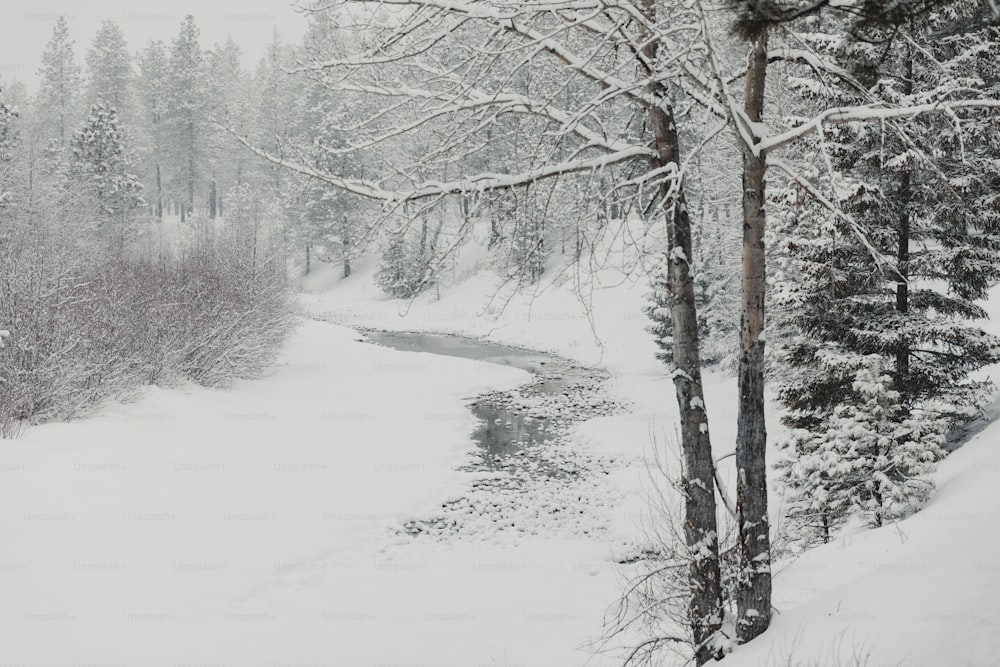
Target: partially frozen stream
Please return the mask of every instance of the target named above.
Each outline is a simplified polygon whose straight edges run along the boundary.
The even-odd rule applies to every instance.
[[[367,330],[364,335],[373,343],[401,350],[453,356],[510,366],[525,370],[536,376],[536,380],[516,392],[494,392],[477,397],[469,407],[481,422],[473,437],[481,451],[483,467],[490,470],[507,470],[529,468],[532,474],[559,477],[575,473],[535,454],[556,436],[569,421],[589,417],[580,390],[593,390],[604,378],[602,372],[580,366],[554,355],[479,341],[455,335]]]
[[[539,511],[557,518],[561,528],[586,534],[594,528],[582,505],[598,495],[594,481],[606,473],[613,462],[584,451],[573,441],[573,426],[582,421],[617,411],[621,406],[608,398],[603,384],[608,375],[600,370],[583,367],[556,356],[451,335],[365,331],[368,341],[400,350],[454,356],[515,367],[533,373],[535,380],[510,391],[491,392],[476,397],[468,406],[480,422],[473,435],[477,448],[477,459],[465,469],[478,474],[467,495],[443,504],[437,515],[406,521],[402,530],[411,535],[430,535],[440,540],[461,533],[468,525],[473,532],[484,521],[491,522],[492,530],[510,530],[520,533],[538,531]]]

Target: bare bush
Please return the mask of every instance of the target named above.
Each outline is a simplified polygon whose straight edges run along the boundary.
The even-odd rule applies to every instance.
[[[252,252],[238,246],[241,237],[225,227],[204,225],[188,238],[159,253],[138,252],[113,254],[90,240],[86,232],[74,232],[75,217],[71,207],[57,207],[42,214],[14,216],[0,222],[0,321],[9,333],[0,352],[0,436],[13,437],[26,424],[77,417],[110,398],[128,398],[146,383],[169,384],[187,380],[208,386],[224,386],[236,379],[257,376],[273,359],[291,326],[291,299],[282,258],[273,244],[263,243]]]

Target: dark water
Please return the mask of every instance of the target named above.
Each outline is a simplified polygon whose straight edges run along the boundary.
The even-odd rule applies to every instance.
[[[512,402],[510,393],[494,392],[478,397],[469,407],[480,422],[473,436],[486,469],[529,473],[533,476],[564,477],[567,473],[566,467],[549,461],[539,455],[547,442],[555,438],[563,416],[559,406],[570,399],[575,389],[596,382],[596,372],[553,355],[443,334],[392,332],[371,330],[363,332],[370,342],[402,351],[421,352],[458,357],[519,368],[537,376],[533,382],[518,391],[521,396],[530,398],[532,404],[546,408],[531,410],[522,403]]]

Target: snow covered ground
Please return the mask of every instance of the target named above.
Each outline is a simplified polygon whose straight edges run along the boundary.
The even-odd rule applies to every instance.
[[[771,631],[751,645],[740,648],[724,662],[739,665],[866,665],[873,667],[904,665],[1000,665],[1000,543],[1000,449],[1000,423],[990,424],[942,464],[937,475],[938,491],[926,509],[914,517],[879,530],[855,529],[827,547],[811,550],[790,565],[781,562],[775,581],[775,619]],[[613,536],[620,541],[641,541],[649,476],[645,474],[650,459],[658,453],[670,463],[675,405],[671,386],[658,363],[640,311],[645,292],[643,284],[609,269],[597,273],[581,301],[571,280],[531,295],[501,296],[490,303],[474,296],[497,292],[499,282],[482,273],[450,290],[439,300],[428,294],[402,310],[397,302],[382,300],[375,287],[361,282],[330,287],[322,275],[313,280],[320,292],[304,297],[306,309],[315,314],[340,314],[365,325],[393,328],[450,331],[544,349],[613,370],[618,397],[631,405],[630,413],[593,419],[576,430],[581,446],[632,460],[633,467],[616,472],[612,480],[624,493]],[[706,394],[716,456],[732,451],[735,435],[735,379],[710,371],[706,376]],[[1000,332],[1000,290],[994,290],[987,329]],[[772,443],[782,428],[773,410],[768,427]],[[772,498],[773,515],[780,515],[781,499]],[[723,477],[733,488],[731,469]],[[997,380],[1000,369],[992,368],[987,371]]]
[[[34,428],[20,440],[0,442],[0,662],[10,665],[493,665],[570,665],[586,659],[578,650],[599,627],[603,608],[593,603],[613,595],[616,583],[601,545],[573,540],[534,539],[513,547],[491,544],[488,535],[459,544],[414,541],[393,532],[404,519],[429,513],[463,489],[470,475],[456,470],[468,457],[473,419],[462,400],[483,390],[510,387],[527,379],[523,371],[458,359],[395,351],[357,342],[354,332],[332,325],[306,321],[295,335],[273,376],[228,390],[151,391],[139,403],[112,406],[89,420]]]
[[[303,321],[271,376],[224,391],[153,389],[138,403],[111,406],[88,420],[33,428],[23,438],[0,445],[0,665],[257,665],[598,666],[618,664],[613,655],[593,654],[605,612],[621,591],[622,571],[615,563],[641,546],[651,460],[658,451],[670,467],[675,405],[672,386],[658,363],[640,311],[644,287],[610,270],[599,272],[580,300],[571,280],[529,296],[505,294],[485,271],[407,306],[381,296],[370,280],[372,266],[361,263],[349,282],[322,271],[306,285]],[[765,636],[725,660],[734,665],[849,665],[853,652],[872,653],[867,665],[1000,665],[1000,493],[999,424],[992,424],[941,466],[938,493],[924,512],[893,527],[849,532],[832,545],[808,552],[775,578],[775,625]],[[400,534],[404,520],[434,517],[442,504],[467,495],[476,475],[458,469],[469,461],[474,420],[464,402],[482,391],[512,388],[527,379],[527,373],[481,362],[375,347],[337,323],[409,330],[450,331],[550,351],[613,371],[608,390],[629,409],[578,424],[572,435],[582,455],[613,458],[618,464],[574,498],[530,496],[582,512],[572,523],[542,512],[517,511],[513,527],[470,521],[470,528],[445,539]],[[718,456],[731,449],[735,434],[735,381],[721,373],[706,377],[708,407]]]

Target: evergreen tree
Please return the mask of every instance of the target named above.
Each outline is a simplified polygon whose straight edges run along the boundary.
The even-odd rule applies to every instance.
[[[221,45],[217,45],[206,54],[206,79],[208,95],[211,101],[207,118],[221,125],[241,127],[248,124],[251,113],[250,91],[252,83],[240,65],[241,49],[231,38]],[[227,132],[212,128],[206,128],[205,168],[208,179],[208,206],[210,219],[223,215],[223,192],[241,183],[247,176],[246,150]]]
[[[119,119],[128,125],[132,119],[134,75],[132,61],[123,32],[114,21],[105,20],[96,34],[86,60],[88,71],[87,99],[90,104],[101,103],[106,107],[115,110]]]
[[[164,203],[164,186],[163,163],[166,141],[165,123],[167,104],[167,90],[169,61],[165,45],[160,41],[150,41],[138,56],[139,75],[137,89],[141,113],[137,125],[141,139],[141,150],[146,168],[146,182],[150,185],[146,189],[153,194],[152,212],[157,218],[162,219]]]
[[[37,104],[39,113],[51,137],[55,137],[64,147],[69,137],[70,130],[76,118],[78,97],[81,86],[81,71],[75,60],[73,42],[69,37],[68,25],[64,17],[60,16],[57,21],[51,38],[42,55],[42,66],[38,73],[41,80]]]
[[[411,298],[430,286],[427,265],[421,258],[417,240],[408,228],[391,232],[386,235],[380,263],[376,273],[376,283],[385,293],[396,298]]]
[[[11,189],[13,185],[14,175],[11,170],[12,154],[17,142],[18,136],[16,121],[18,114],[14,107],[0,100],[0,207],[8,204],[12,196]]]
[[[275,31],[258,66],[255,74],[256,104],[256,134],[260,146],[273,155],[280,155],[295,124],[289,121],[300,117],[294,103],[299,94],[294,82],[284,71],[284,67],[291,64],[292,55],[290,49],[281,40],[279,34]],[[286,185],[283,181],[284,176],[279,168],[262,162],[263,173],[276,193],[282,193]],[[321,141],[314,133],[324,134],[325,129],[320,123],[310,125],[307,131],[311,141],[315,138]],[[318,38],[313,38],[309,43],[307,54],[311,57],[319,57]],[[309,41],[314,27],[306,34]],[[312,118],[319,121],[315,112]]]
[[[699,225],[698,245],[694,247],[693,279],[698,316],[701,362],[706,365],[733,362],[738,336],[738,323],[734,317],[738,310],[733,261],[726,257],[721,239],[711,235],[720,233],[719,221],[715,220],[715,224],[708,235]],[[643,311],[650,320],[647,331],[652,334],[658,347],[656,358],[668,365],[672,365],[673,342],[668,281],[669,259],[661,254],[650,271],[650,291]]]
[[[313,138],[308,156],[310,163],[321,171],[336,170],[354,177],[363,177],[364,160],[350,160],[337,152],[350,144],[351,138],[342,129],[357,112],[351,110],[356,101],[345,95],[335,95],[319,76],[307,76],[301,82],[301,100],[295,108],[275,102],[261,112],[260,128],[275,149],[280,149],[280,130],[277,125],[282,114],[299,118],[296,134]],[[344,191],[309,178],[302,186],[297,199],[300,203],[293,232],[296,249],[304,253],[306,275],[314,258],[326,261],[341,260],[343,278],[350,277],[351,260],[361,248],[366,232],[362,225],[364,205]],[[340,47],[339,36],[332,15],[324,13],[311,14],[308,29],[303,41],[301,54],[311,61],[335,57]],[[277,100],[293,98],[296,82],[280,72],[281,47],[276,35],[258,71],[258,77],[265,96],[276,96]]]
[[[72,139],[70,161],[72,174],[93,189],[101,221],[99,231],[120,250],[124,248],[127,234],[135,212],[143,203],[140,193],[141,185],[137,176],[132,173],[131,162],[119,124],[116,111],[98,102],[92,107],[89,115]]]
[[[946,420],[941,419],[934,402],[924,402],[920,408],[907,405],[903,396],[892,388],[893,380],[881,367],[886,361],[876,354],[863,359],[845,398],[826,418],[822,428],[792,430],[784,445],[795,450],[795,457],[782,465],[783,481],[791,492],[787,510],[807,540],[816,535],[829,542],[835,530],[853,513],[863,513],[874,527],[918,509],[933,488],[928,476],[944,451]]]
[[[183,20],[180,30],[171,47],[166,90],[166,116],[165,120],[166,150],[170,164],[170,177],[173,193],[179,201],[182,221],[193,213],[200,180],[204,177],[204,164],[206,124],[206,89],[204,57],[199,42],[199,31],[191,15]]]
[[[963,140],[993,131],[972,113],[958,131],[935,119],[918,119],[874,125],[846,125],[828,130],[822,144],[834,171],[832,197],[857,225],[792,191],[787,199],[790,212],[779,234],[786,259],[774,300],[790,333],[781,350],[791,372],[778,392],[794,435],[780,445],[788,454],[782,466],[791,490],[790,506],[810,526],[819,527],[825,538],[852,508],[863,508],[877,523],[902,507],[919,507],[930,481],[913,481],[930,470],[941,435],[948,426],[972,416],[988,395],[989,383],[972,378],[973,372],[1000,359],[1000,341],[973,322],[986,314],[978,303],[1000,276],[1000,235],[994,198],[1000,179],[995,140],[974,145]],[[968,94],[968,66],[946,67],[911,44],[929,41],[939,25],[932,19],[917,32],[879,44],[853,42],[815,33],[808,38],[843,71],[852,71],[857,85],[845,86],[840,78],[809,86],[810,94],[823,95],[825,107],[874,101],[903,106]],[[881,455],[893,463],[893,475],[883,482],[873,476],[884,467],[866,464],[871,438],[880,439]],[[862,430],[872,436],[843,446],[832,444],[850,428],[850,420],[867,424]],[[895,433],[923,433],[925,451]],[[969,51],[958,47],[954,56],[966,60]],[[897,491],[874,493],[892,482]],[[850,475],[868,475],[863,484]],[[954,76],[964,70],[963,82]]]
[[[15,124],[18,114],[15,108],[11,105],[4,102],[0,101],[0,162],[8,162],[11,158],[11,152],[15,145],[17,140],[17,130]]]

